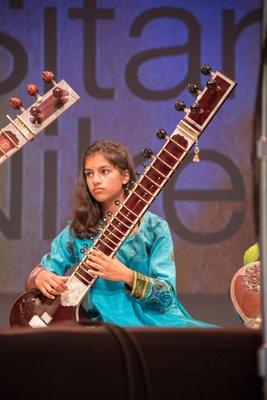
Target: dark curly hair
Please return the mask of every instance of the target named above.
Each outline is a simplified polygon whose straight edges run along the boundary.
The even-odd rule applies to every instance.
[[[86,148],[83,158],[78,180],[75,196],[74,208],[73,213],[73,218],[71,223],[71,227],[75,235],[81,238],[85,238],[90,237],[97,232],[97,228],[101,218],[101,210],[100,205],[92,196],[87,186],[85,173],[84,171],[86,158],[97,153],[102,153],[115,168],[122,172],[129,170],[129,182],[135,181],[135,176],[132,157],[127,149],[120,142],[105,140],[100,140]],[[128,189],[127,184],[124,186],[125,194],[127,194]]]

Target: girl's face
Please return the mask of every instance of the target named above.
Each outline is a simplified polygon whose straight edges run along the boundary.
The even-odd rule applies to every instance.
[[[88,156],[85,161],[85,173],[87,186],[93,198],[101,204],[103,214],[104,213],[116,210],[116,206],[114,203],[116,200],[123,201],[125,197],[123,187],[130,179],[129,172],[128,170],[122,172],[109,162],[103,153],[98,152],[93,155]]]

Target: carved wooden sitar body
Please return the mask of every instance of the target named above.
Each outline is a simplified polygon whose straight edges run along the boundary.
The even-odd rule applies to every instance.
[[[11,98],[10,104],[14,109],[18,109],[22,113],[12,120],[10,116],[7,116],[10,122],[8,125],[0,130],[0,164],[7,160],[23,146],[28,142],[33,140],[39,132],[45,128],[57,118],[80,98],[71,87],[63,80],[58,83],[55,81],[53,72],[48,71],[43,71],[43,80],[47,83],[52,85],[52,88],[44,96],[40,96],[38,87],[34,84],[27,85],[27,93],[37,99],[29,109],[24,109],[20,98]]]
[[[230,294],[233,305],[237,313],[244,323],[248,328],[256,329],[260,328],[262,324],[261,297],[261,266],[260,261],[255,261],[243,266],[237,270],[231,281],[230,288]]]
[[[185,115],[180,121],[170,136],[163,128],[157,131],[158,138],[163,139],[164,143],[158,154],[154,155],[151,149],[144,149],[144,155],[151,158],[151,163],[133,186],[123,203],[119,204],[116,213],[109,216],[108,221],[94,243],[93,247],[101,251],[110,257],[114,256],[126,238],[132,231],[155,198],[159,193],[191,149],[195,144],[195,161],[198,161],[198,139],[208,124],[236,85],[236,82],[219,71],[213,72],[207,64],[201,67],[202,74],[210,76],[204,89],[200,89],[194,84],[188,85],[188,90],[196,96],[196,100],[192,106],[188,107],[181,101],[177,101],[175,106],[178,111],[184,111]],[[80,319],[80,304],[87,293],[98,278],[91,275],[85,262],[92,249],[88,249],[82,261],[76,266],[67,283],[68,290],[53,300],[47,298],[36,290],[30,290],[19,297],[13,306],[10,315],[10,326],[29,326],[33,328],[44,327],[51,323],[66,319]]]

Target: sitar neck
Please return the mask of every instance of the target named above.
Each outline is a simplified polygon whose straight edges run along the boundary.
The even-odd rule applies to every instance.
[[[166,138],[166,142],[157,155],[153,156],[152,162],[131,189],[127,197],[119,206],[115,214],[111,216],[105,227],[101,231],[92,248],[100,251],[110,257],[114,256],[125,240],[138,223],[145,212],[165,185],[195,142],[199,132],[184,122],[180,122],[171,136]],[[86,260],[92,250],[90,249],[83,259],[76,267],[74,273],[82,282],[91,287],[96,278],[89,273]]]
[[[183,107],[179,109],[185,111],[185,116],[179,123],[171,135],[163,135],[165,142],[157,155],[152,155],[152,160],[138,180],[134,185],[126,198],[119,206],[115,214],[111,216],[105,227],[102,229],[93,246],[85,255],[83,259],[76,267],[73,274],[78,279],[89,288],[93,285],[97,278],[89,273],[86,261],[89,256],[92,249],[96,249],[102,252],[108,256],[113,257],[128,236],[133,230],[143,215],[179,166],[179,165],[199,138],[203,131],[221,106],[237,83],[219,71],[215,73],[208,69],[211,78],[203,90],[196,89],[197,101],[189,108]],[[203,73],[207,75],[206,71],[208,66],[204,66]],[[180,102],[178,109],[183,102]]]

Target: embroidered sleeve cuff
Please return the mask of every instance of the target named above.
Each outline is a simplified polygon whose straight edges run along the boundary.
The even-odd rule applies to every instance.
[[[159,309],[164,312],[165,309],[171,304],[174,294],[172,286],[168,283],[159,279],[153,278],[147,276],[134,271],[133,283],[132,287],[126,286],[126,291],[128,295],[133,297],[153,304],[155,308]]]
[[[140,272],[132,271],[134,272],[133,279],[133,284],[131,289],[127,284],[126,289],[126,290],[129,295],[139,299],[144,299],[147,297],[153,281],[152,278],[150,278],[144,275],[139,273]]]

